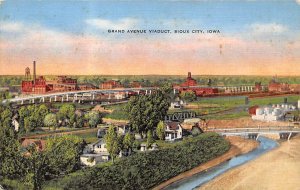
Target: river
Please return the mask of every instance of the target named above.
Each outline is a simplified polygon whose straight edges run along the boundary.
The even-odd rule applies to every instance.
[[[257,139],[260,143],[260,145],[256,149],[246,154],[241,155],[233,158],[232,159],[217,166],[212,168],[205,172],[202,172],[191,177],[177,182],[170,185],[163,189],[166,190],[187,190],[196,189],[207,182],[220,175],[233,168],[246,163],[249,161],[254,159],[278,146],[278,143],[275,141],[261,136]]]

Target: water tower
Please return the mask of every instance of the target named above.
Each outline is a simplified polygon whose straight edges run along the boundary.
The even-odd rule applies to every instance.
[[[30,73],[30,69],[31,68],[27,67],[25,69],[25,80],[28,81],[31,79]]]

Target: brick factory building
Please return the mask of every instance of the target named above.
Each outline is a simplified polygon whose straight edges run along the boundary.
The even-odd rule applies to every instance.
[[[287,83],[281,83],[277,81],[274,79],[272,79],[269,84],[268,87],[269,92],[289,92],[290,90],[289,84]]]
[[[100,85],[100,89],[110,89],[119,88],[123,88],[122,84],[118,81],[112,80],[107,81],[104,82]]]
[[[130,81],[130,87],[133,88],[142,88],[142,86],[140,82],[136,81],[132,81],[131,83]]]
[[[181,87],[185,87],[196,86],[197,85],[197,81],[191,77],[191,72],[188,72],[188,77],[187,77],[185,82],[180,85]]]
[[[188,72],[188,77],[187,75],[186,81],[178,86],[174,85],[174,88],[179,90],[180,94],[182,92],[194,92],[196,96],[206,96],[218,94],[218,92],[219,92],[217,88],[209,87],[203,87],[197,86],[197,82],[196,80],[192,78],[191,73],[192,72]]]
[[[46,79],[42,76],[37,77],[36,74],[36,63],[34,60],[33,65],[33,76],[32,74],[33,79],[31,79],[30,70],[28,67],[25,70],[25,80],[22,81],[21,88],[21,92],[24,94],[43,94],[53,92],[61,92],[70,91],[83,90],[96,89],[96,87],[90,84],[78,84],[77,79],[73,79],[69,77],[65,76],[57,76],[56,80],[50,81],[46,81]]]

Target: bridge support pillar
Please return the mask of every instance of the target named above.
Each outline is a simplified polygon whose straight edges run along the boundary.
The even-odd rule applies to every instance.
[[[256,140],[257,141],[260,135],[258,134],[257,133]]]
[[[57,96],[54,96],[54,100],[56,103],[57,99]]]
[[[24,103],[24,100],[21,100],[21,105],[25,104]]]
[[[152,93],[152,90],[150,88],[149,92],[151,96]]]
[[[63,104],[64,100],[64,96],[62,96],[61,101]]]
[[[69,95],[67,93],[66,98],[67,103],[69,100]]]
[[[288,140],[290,140],[290,138],[292,134],[293,133],[289,133]]]

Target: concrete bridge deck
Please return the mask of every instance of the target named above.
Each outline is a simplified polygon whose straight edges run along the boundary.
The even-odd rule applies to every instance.
[[[95,95],[100,94],[112,94],[120,92],[126,92],[124,93],[135,92],[140,93],[140,91],[144,91],[146,94],[150,94],[154,91],[152,90],[159,89],[156,87],[147,87],[143,88],[130,88],[110,89],[95,89],[91,90],[73,91],[60,92],[45,94],[30,95],[25,97],[21,97],[3,100],[2,103],[18,103],[18,102],[22,104],[26,101],[30,101],[28,102],[33,103],[37,100],[41,102],[45,102],[47,98],[51,103],[51,99],[53,101],[57,101],[57,98],[60,97],[61,101],[68,101],[73,100],[71,101],[83,99],[83,97],[93,99],[95,99]]]
[[[252,139],[253,138],[257,139],[260,136],[258,135],[269,134],[273,134],[286,135],[288,140],[289,140],[292,135],[295,134],[299,134],[300,132],[300,128],[296,128],[289,126],[285,126],[283,127],[258,127],[248,128],[250,127],[244,128],[209,128],[205,131],[209,131],[218,133],[222,135],[250,135]]]

